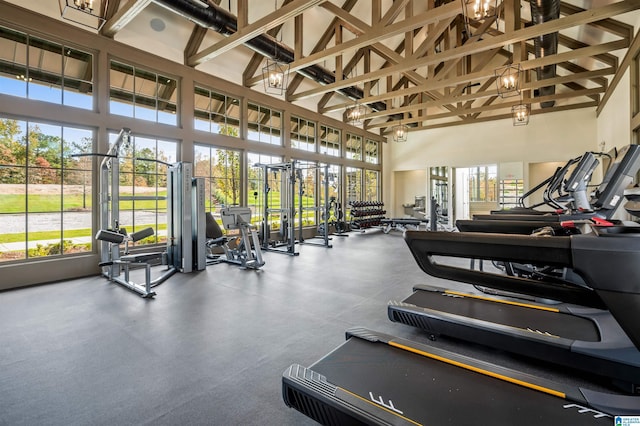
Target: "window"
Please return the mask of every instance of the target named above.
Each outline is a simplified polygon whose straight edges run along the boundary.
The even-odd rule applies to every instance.
[[[0,119],[0,216],[0,244],[7,246],[0,255],[0,262],[65,255],[92,251],[91,189],[92,161],[90,157],[74,157],[73,154],[91,153],[93,143],[93,131],[85,129],[10,119]]]
[[[319,137],[320,141],[319,152],[322,154],[339,157],[341,154],[341,131],[338,129],[324,125],[320,125],[320,133]]]
[[[479,166],[470,168],[469,180],[470,202],[493,202],[497,201],[497,166],[493,165],[494,166]]]
[[[347,159],[362,160],[362,138],[363,137],[347,133],[347,138],[345,150],[346,156]]]
[[[111,60],[110,65],[110,113],[118,115],[122,115],[144,120],[177,126],[177,81],[173,78],[161,75],[154,72]]]
[[[238,151],[222,149],[204,145],[195,145],[194,150],[194,177],[205,177],[205,207],[207,211],[218,213],[219,209],[224,206],[232,206],[241,204],[241,172],[240,163],[242,154]]]
[[[524,193],[524,181],[521,179],[501,179],[499,182],[499,205],[500,209],[506,209],[515,208],[520,205],[519,201]]]
[[[448,204],[448,167],[444,166],[430,167],[430,196],[436,200],[436,204],[440,206],[446,211]]]
[[[324,185],[325,178],[328,180],[328,191],[329,201],[333,200],[339,203],[341,196],[341,168],[339,165],[322,163],[319,165],[320,175],[320,183],[321,183],[319,191],[320,206],[325,206],[328,200],[325,200]],[[325,174],[325,169],[326,171],[326,177]]]
[[[78,49],[39,38],[0,26],[0,93],[85,109],[93,109],[93,56]]]
[[[316,123],[297,117],[291,116],[291,129],[290,133],[291,147],[297,149],[312,152],[316,152]]]
[[[248,200],[248,204],[252,209],[252,217],[254,222],[262,220],[265,206],[265,179],[263,167],[256,167],[257,164],[277,164],[282,162],[282,158],[278,156],[273,156],[256,153],[248,153],[248,165],[247,170],[248,180],[247,196]],[[270,206],[274,205],[276,199],[280,200],[280,182],[276,182],[272,175],[265,178],[269,179],[269,185],[270,189],[269,194]]]
[[[310,226],[315,225],[317,220],[316,215],[320,202],[319,193],[316,182],[317,182],[318,168],[315,162],[295,160],[296,171],[298,172],[297,177],[295,208],[301,210],[301,214],[303,226]]]
[[[363,201],[362,186],[362,174],[363,170],[360,168],[346,167],[346,188],[347,204],[356,201]]]
[[[373,164],[379,164],[379,142],[371,139],[366,139],[365,148],[365,162]]]
[[[282,112],[252,103],[248,103],[248,115],[247,119],[248,125],[248,139],[274,145],[282,145],[281,135],[282,133]]]
[[[374,170],[365,170],[365,188],[364,201],[381,201],[380,192],[379,172]]]
[[[176,142],[138,136],[132,136],[130,146],[120,153],[120,162],[119,191],[121,198],[119,205],[119,224],[130,232],[149,227],[154,229],[154,236],[135,244],[146,244],[159,243],[165,240],[167,220],[167,163],[173,163],[177,161],[178,144]],[[114,143],[117,133],[109,133],[110,143]],[[132,200],[125,199],[132,197],[137,198]]]
[[[195,95],[194,128],[197,130],[236,137],[240,136],[239,132],[240,122],[240,99],[235,97],[229,96],[196,86],[195,89]]]

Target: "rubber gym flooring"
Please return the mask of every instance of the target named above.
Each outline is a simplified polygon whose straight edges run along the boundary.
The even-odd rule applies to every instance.
[[[389,300],[404,300],[414,284],[434,284],[471,292],[472,287],[431,278],[418,269],[399,231],[386,234],[374,229],[363,233],[350,233],[348,238],[333,237],[333,248],[300,245],[298,257],[265,252],[266,265],[259,273],[225,264],[213,265],[198,274],[177,274],[156,288],[156,299],[144,299],[98,276],[0,293],[0,425],[295,425],[316,424],[308,418],[284,405],[281,395],[281,374],[291,363],[308,366],[343,342],[346,328],[360,326],[430,344],[561,381],[583,383],[574,374],[477,346],[442,338],[432,343],[420,331],[387,320],[386,305]]]

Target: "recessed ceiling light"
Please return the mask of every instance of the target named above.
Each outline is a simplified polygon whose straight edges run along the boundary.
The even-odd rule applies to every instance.
[[[158,32],[162,32],[165,28],[166,26],[163,20],[159,18],[154,18],[150,20],[150,25],[152,29]]]

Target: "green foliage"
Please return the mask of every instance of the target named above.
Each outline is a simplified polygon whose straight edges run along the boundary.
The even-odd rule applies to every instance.
[[[60,208],[61,198],[59,194],[29,194],[28,196],[24,194],[0,194],[0,213],[26,213],[25,204],[28,200],[28,208],[30,213],[60,212]],[[80,211],[91,209],[91,193],[83,194],[79,193],[77,194],[65,194],[62,200],[62,211]],[[156,205],[159,210],[166,209],[166,199],[155,200],[135,200],[135,206],[136,210],[144,209],[147,210],[156,210]],[[134,201],[120,201],[120,210],[132,210],[134,206]],[[166,197],[166,189],[157,193],[158,198]],[[121,193],[122,196],[133,195],[126,193]],[[91,189],[87,186],[87,190]]]
[[[82,244],[75,244],[69,240],[64,240],[60,243],[56,243],[50,244],[45,245],[39,244],[34,248],[28,249],[28,257],[42,257],[47,256],[60,255],[64,253],[68,253],[74,251],[86,251],[90,249],[90,243]]]
[[[24,155],[25,151],[24,145],[20,143],[19,136],[21,133],[21,129],[17,120],[4,119],[0,119],[0,166],[9,165],[24,165],[25,159]],[[24,181],[24,173],[23,169],[6,167],[0,167],[0,183],[14,183]]]
[[[217,162],[214,177],[225,177],[222,179],[216,179],[217,192],[221,194],[221,203],[228,205],[236,205],[240,204],[240,185],[241,181],[240,170],[240,154],[238,151],[226,150],[217,150]],[[236,137],[240,134],[238,128],[230,126],[221,126],[219,130],[220,134]]]

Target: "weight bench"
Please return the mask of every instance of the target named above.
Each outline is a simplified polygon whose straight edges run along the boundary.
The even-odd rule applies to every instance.
[[[166,252],[153,252],[130,254],[128,250],[128,243],[138,241],[153,235],[154,233],[153,228],[146,228],[142,230],[128,235],[124,229],[115,230],[99,230],[96,234],[95,239],[107,242],[111,245],[118,245],[125,244],[124,254],[113,256],[111,260],[99,263],[98,266],[102,268],[109,267],[108,271],[103,273],[109,280],[117,283],[139,294],[147,299],[156,295],[152,288],[160,284],[176,272],[175,268],[171,267],[162,275],[152,280],[151,277],[151,267],[153,262],[158,260],[163,264],[167,264]],[[144,284],[140,284],[130,281],[130,268],[144,265],[145,269],[145,280]],[[119,278],[121,268],[125,278]]]
[[[404,230],[408,229],[415,230],[420,230],[420,226],[424,224],[425,230],[426,230],[429,219],[407,218],[397,218],[385,219],[387,218],[379,220],[382,226],[382,231],[386,234],[393,230]]]
[[[213,260],[213,263],[223,262],[235,264],[248,269],[260,269],[265,263],[263,259],[257,234],[251,224],[251,209],[247,207],[225,207],[220,210],[222,220],[224,228],[228,231],[239,230],[240,234],[237,238],[224,236],[221,229],[210,212],[206,212],[207,234],[207,240],[206,245],[210,250],[215,247],[219,247],[224,251],[224,255],[220,256],[210,255],[208,257]],[[228,243],[234,238],[237,243],[237,247],[231,248]]]

